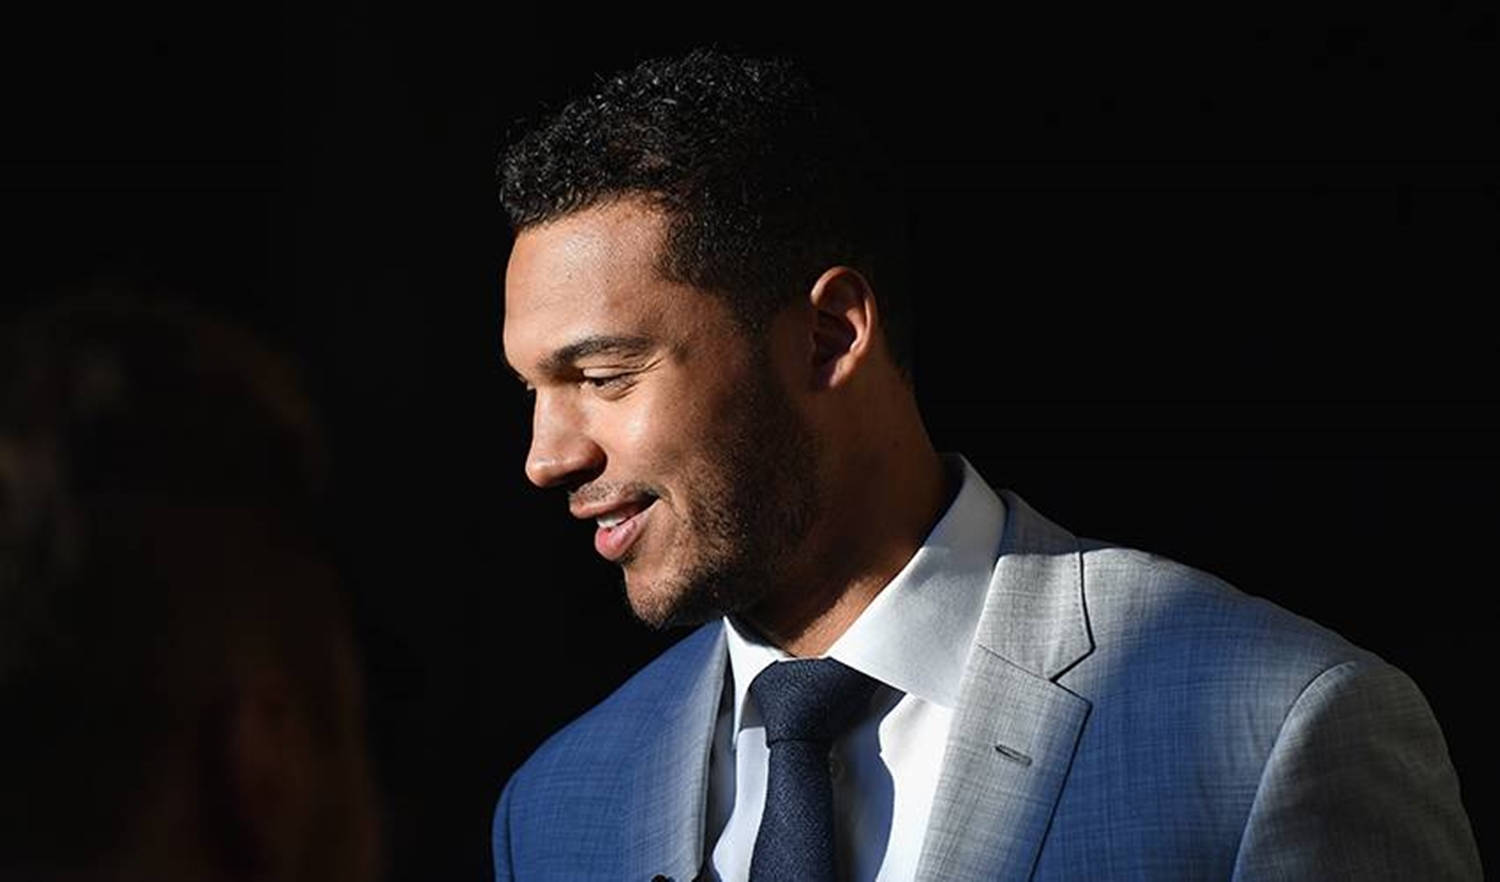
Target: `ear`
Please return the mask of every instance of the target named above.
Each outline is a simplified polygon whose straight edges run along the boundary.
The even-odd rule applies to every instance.
[[[238,684],[233,693],[210,712],[214,718],[204,727],[206,767],[202,781],[204,820],[212,855],[229,878],[276,877],[298,853],[314,797],[316,767],[311,734],[307,720],[284,673],[257,671]]]
[[[874,350],[873,342],[880,324],[874,292],[863,276],[851,267],[839,266],[825,270],[809,293],[815,316],[813,335],[814,380],[821,388],[833,388],[847,383]]]

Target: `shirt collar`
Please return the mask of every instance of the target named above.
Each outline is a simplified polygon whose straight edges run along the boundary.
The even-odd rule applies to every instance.
[[[956,707],[961,678],[998,554],[1006,514],[1004,504],[964,457],[943,457],[950,468],[962,470],[962,484],[956,496],[917,552],[825,653],[895,689],[948,708]],[[758,723],[758,713],[745,707],[750,683],[769,664],[792,657],[765,641],[743,622],[729,615],[725,628],[734,690],[734,731]]]

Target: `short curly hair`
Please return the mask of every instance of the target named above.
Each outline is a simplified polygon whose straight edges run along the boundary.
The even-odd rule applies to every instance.
[[[502,203],[516,232],[619,198],[641,198],[663,211],[669,221],[659,270],[667,277],[725,297],[744,328],[758,333],[779,310],[805,294],[824,270],[840,264],[857,268],[876,289],[890,355],[902,371],[910,371],[910,311],[904,291],[902,210],[891,165],[857,119],[819,91],[788,61],[744,58],[700,48],[680,57],[650,60],[605,80],[594,94],[576,100],[517,140],[503,155],[498,169]]]

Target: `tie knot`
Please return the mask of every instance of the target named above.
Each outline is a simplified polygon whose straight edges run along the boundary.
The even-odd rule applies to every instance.
[[[752,681],[749,690],[763,717],[768,745],[785,740],[830,742],[839,737],[853,722],[859,711],[866,706],[877,684],[873,679],[833,659],[824,658],[795,660],[774,663],[766,668]]]

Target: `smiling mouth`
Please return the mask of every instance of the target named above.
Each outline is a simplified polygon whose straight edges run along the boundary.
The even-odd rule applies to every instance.
[[[595,549],[603,558],[616,563],[623,558],[638,538],[644,528],[656,501],[656,496],[637,501],[596,518],[597,527],[594,539]]]

